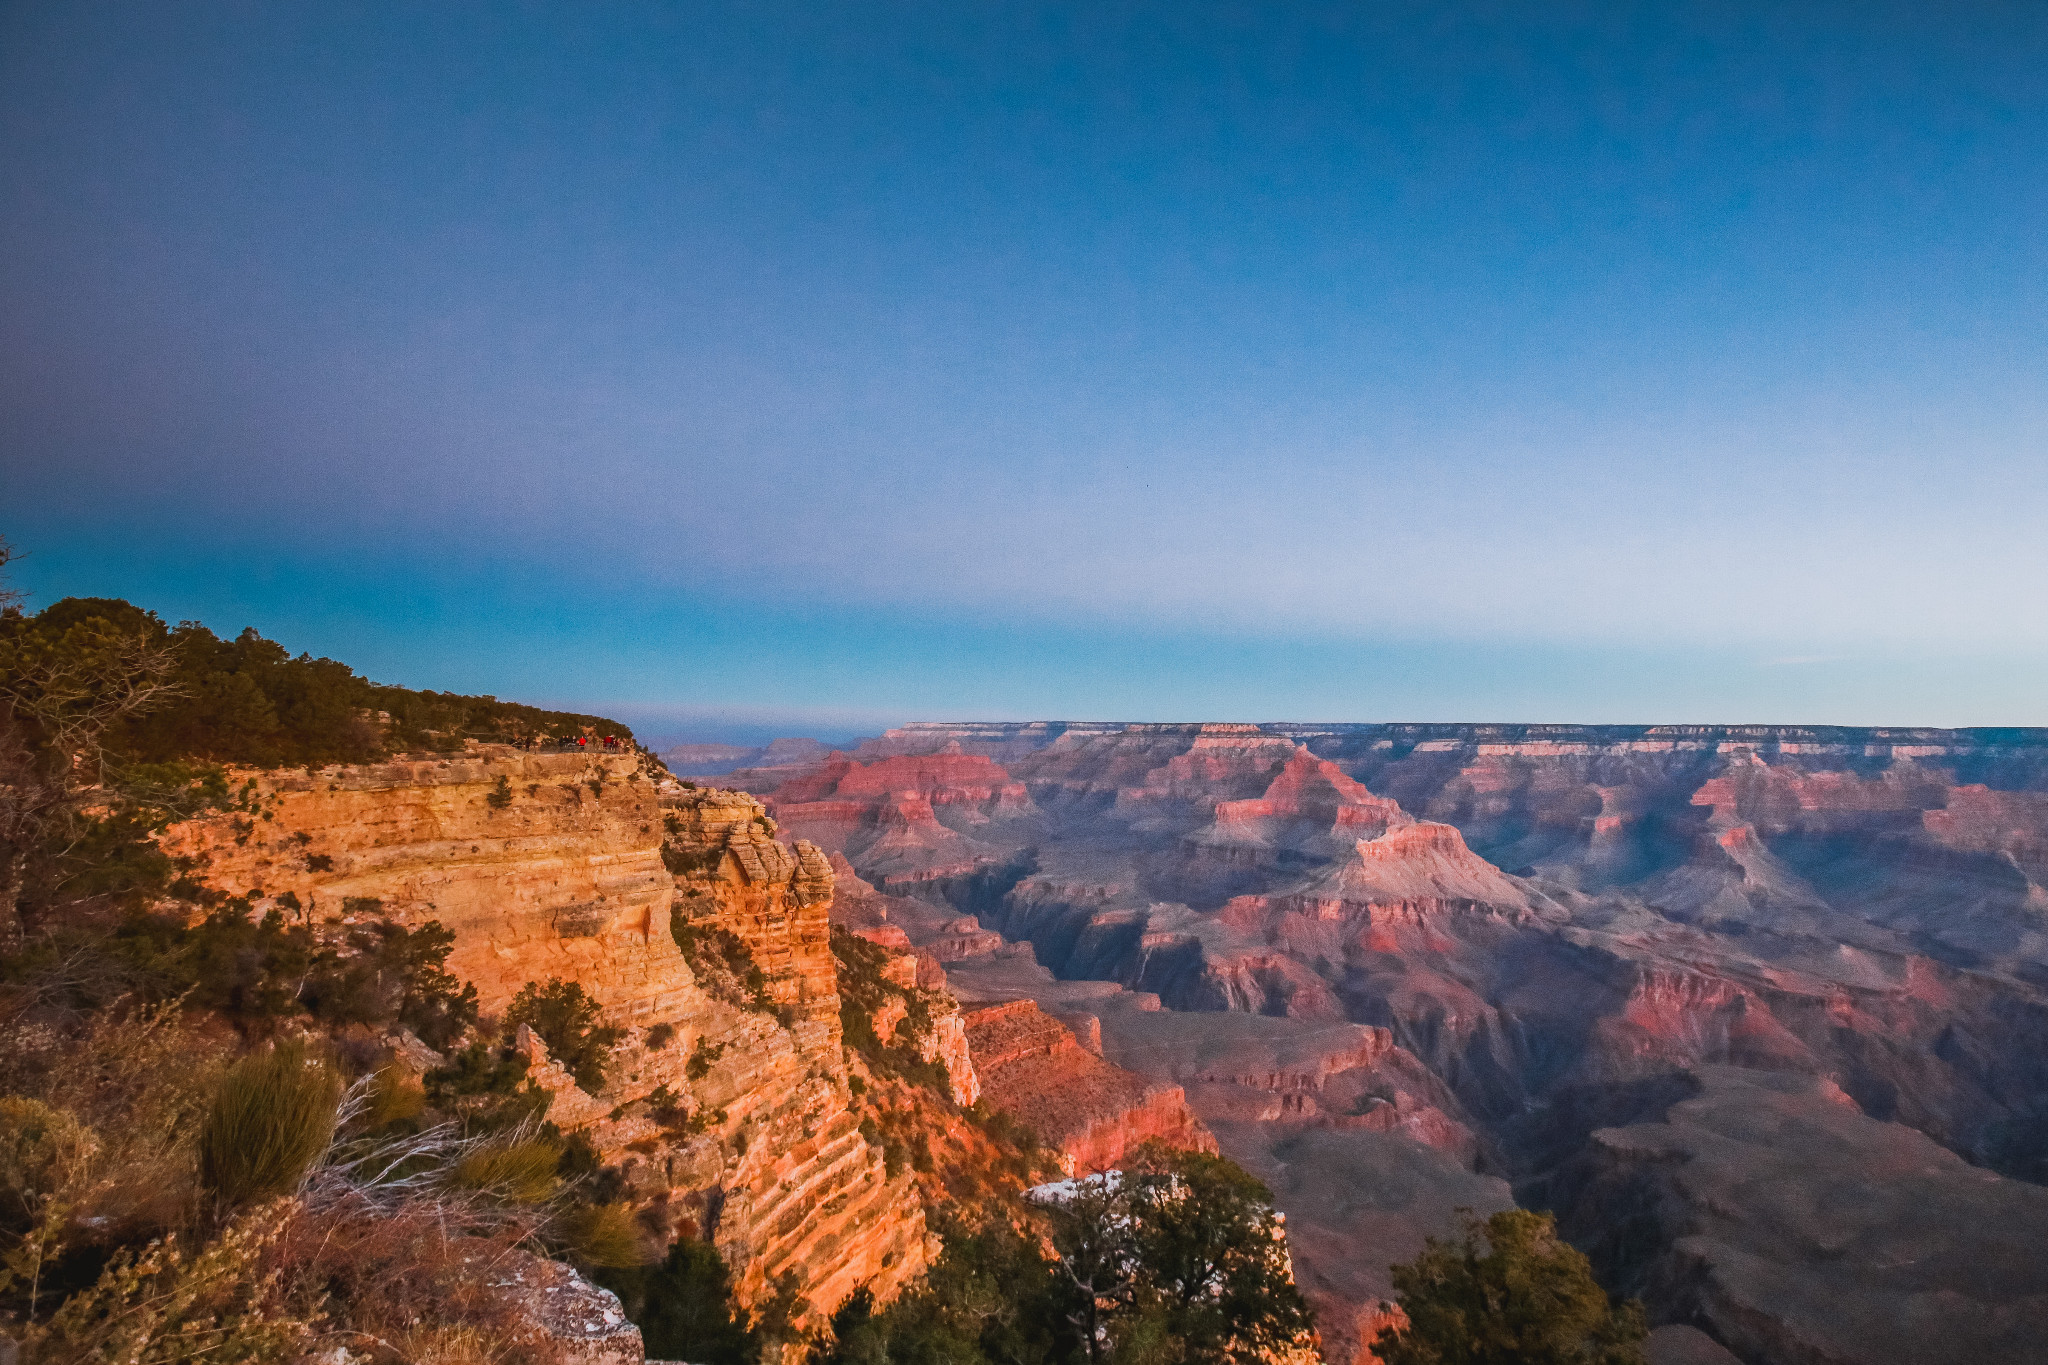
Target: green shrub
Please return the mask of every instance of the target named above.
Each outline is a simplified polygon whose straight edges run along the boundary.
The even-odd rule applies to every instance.
[[[1065,1313],[1054,1266],[1041,1255],[1035,1241],[999,1217],[978,1228],[967,1228],[943,1208],[932,1211],[932,1220],[945,1248],[924,1276],[879,1313],[851,1299],[833,1318],[833,1345],[820,1357],[821,1365],[1008,1365],[1012,1362],[1076,1362],[1088,1359]]]
[[[274,909],[252,922],[246,904],[235,900],[210,913],[199,925],[188,928],[176,917],[137,916],[124,925],[116,941],[139,967],[153,954],[161,968],[163,997],[186,993],[190,1005],[219,1011],[246,1029],[262,1030],[275,1020],[302,1013],[299,992],[313,968],[317,947],[310,929],[288,923]]]
[[[287,1042],[243,1059],[226,1072],[200,1138],[201,1173],[204,1184],[232,1206],[293,1192],[325,1151],[333,1135],[343,1083],[337,1072],[300,1042]]]
[[[934,993],[918,988],[904,989],[882,975],[889,956],[886,950],[835,924],[830,929],[830,944],[835,958],[843,1045],[860,1054],[877,1074],[892,1076],[923,1086],[951,1103],[951,1081],[942,1063],[921,1056],[913,1039],[930,1036]],[[902,1000],[907,1012],[890,1043],[884,1044],[873,1028],[873,1015],[890,997]]]
[[[15,617],[3,630],[18,648],[53,648],[99,632],[142,637],[171,648],[173,693],[150,712],[124,719],[105,737],[109,758],[122,765],[200,758],[265,767],[364,762],[406,749],[458,750],[465,737],[504,742],[538,734],[612,733],[630,739],[630,729],[604,717],[546,711],[485,696],[465,696],[378,685],[333,660],[290,653],[250,629],[224,640],[194,621],[169,628],[153,614],[119,599],[66,598],[31,616]]]
[[[693,1080],[702,1079],[723,1055],[727,1047],[727,1043],[712,1044],[700,1037],[687,1059],[685,1069],[687,1078]]]
[[[476,989],[447,972],[443,966],[456,936],[433,920],[413,930],[381,918],[369,923],[348,926],[322,946],[305,980],[302,996],[312,1015],[328,1023],[382,1026],[396,1021],[434,1048],[445,1048],[476,1021],[478,1009]],[[379,901],[366,903],[381,910]]]
[[[503,1045],[479,1039],[449,1056],[443,1066],[430,1070],[423,1079],[427,1097],[436,1108],[461,1116],[471,1129],[506,1130],[539,1119],[548,1109],[551,1097],[527,1080],[527,1058]]]
[[[551,1054],[586,1092],[597,1093],[605,1083],[605,1070],[611,1048],[624,1037],[624,1029],[600,1024],[600,1007],[584,991],[579,983],[551,979],[544,985],[528,982],[515,998],[504,1019],[508,1034],[524,1024],[543,1040]]]
[[[433,921],[413,930],[381,918],[316,932],[273,909],[255,918],[248,900],[215,897],[213,906],[195,925],[181,912],[132,911],[106,927],[83,920],[42,936],[0,963],[0,979],[23,983],[80,1008],[100,1008],[125,995],[149,1004],[182,998],[189,1007],[217,1012],[246,1034],[265,1035],[282,1020],[309,1017],[331,1024],[361,1023],[377,1030],[401,1024],[435,1048],[444,1048],[476,1021],[476,991],[443,967],[455,936]],[[370,915],[382,910],[379,901],[361,900]]]
[[[1128,1306],[1133,1310],[1117,1335],[1161,1345],[1172,1342],[1173,1359],[1192,1365],[1223,1365],[1244,1358],[1279,1359],[1312,1339],[1315,1319],[1291,1276],[1283,1235],[1273,1218],[1270,1191],[1253,1176],[1223,1156],[1169,1149],[1155,1140],[1126,1155],[1116,1216],[1124,1218],[1140,1268]],[[1055,1218],[1055,1243],[1065,1250]]]
[[[1467,1215],[1460,1238],[1427,1240],[1424,1251],[1412,1262],[1392,1267],[1392,1278],[1409,1325],[1405,1330],[1382,1329],[1371,1348],[1387,1365],[1433,1365],[1446,1361],[1481,1365],[1642,1365],[1646,1323],[1640,1303],[1613,1304],[1594,1278],[1587,1257],[1557,1237],[1551,1214],[1515,1209],[1494,1214],[1483,1223]]]

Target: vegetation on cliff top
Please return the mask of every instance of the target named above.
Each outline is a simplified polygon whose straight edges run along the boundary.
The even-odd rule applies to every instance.
[[[172,821],[223,807],[260,819],[251,790],[230,790],[217,764],[272,766],[375,760],[403,750],[458,750],[466,739],[507,740],[596,732],[630,736],[628,729],[602,717],[546,711],[507,702],[374,684],[339,662],[297,655],[249,630],[224,641],[195,621],[168,627],[154,614],[119,599],[66,598],[30,616],[0,589],[0,951],[42,925],[144,906],[194,892],[150,838]],[[0,541],[0,569],[11,553]]]
[[[630,738],[630,729],[604,717],[546,710],[490,698],[375,684],[336,660],[292,654],[249,628],[225,641],[196,621],[168,627],[154,614],[120,599],[66,598],[31,616],[12,611],[0,619],[0,675],[9,679],[9,700],[28,704],[22,719],[48,731],[50,718],[87,701],[70,696],[96,678],[145,673],[157,678],[157,704],[128,712],[107,726],[99,741],[108,758],[127,766],[193,759],[267,767],[371,761],[400,751],[454,751],[467,739],[511,741],[542,735],[612,734]]]

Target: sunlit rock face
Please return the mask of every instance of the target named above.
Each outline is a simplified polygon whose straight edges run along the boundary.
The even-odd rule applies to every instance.
[[[965,1015],[966,1040],[987,1100],[1030,1126],[1046,1144],[1058,1150],[1067,1173],[1113,1170],[1128,1152],[1153,1139],[1175,1148],[1215,1151],[1215,1141],[1187,1106],[1181,1086],[1152,1080],[1112,1065],[1082,1046],[1071,1029],[1027,1000],[972,1007]]]
[[[1508,1179],[1525,1202],[1566,1216],[1597,1187],[1574,1163],[1608,1152],[1597,1131],[1664,1122],[1704,1067],[1833,1085],[1870,1130],[1935,1145],[2022,1204],[2048,1162],[2048,732],[1746,727],[1135,725],[907,725],[840,758],[851,765],[977,757],[975,793],[1022,783],[1030,805],[955,832],[974,841],[972,859],[926,855],[933,875],[907,881],[885,842],[872,869],[855,842],[841,847],[853,870],[930,909],[888,913],[908,944],[937,956],[945,925],[999,934],[1001,943],[955,931],[943,964],[957,991],[979,1000],[1031,999],[1125,1069],[1176,1083],[1228,1153],[1269,1175],[1295,1228],[1298,1266],[1328,1312],[1367,1324],[1387,1281],[1371,1261],[1447,1230],[1452,1201],[1397,1193],[1384,1172],[1482,1208],[1498,1200],[1460,1182]],[[1654,1315],[1703,1327],[1751,1361],[1869,1358],[1852,1337],[1800,1319],[1783,1295],[1680,1292],[1689,1265],[1736,1286],[1732,1256],[1798,1256],[1737,1217],[1714,1224],[1727,1258],[1689,1261],[1682,1211],[1712,1198],[1709,1181],[1661,1186],[1655,1237],[1631,1253],[1659,1269],[1642,1282]],[[1266,1088],[1223,1055],[1353,1058],[1330,1029],[1363,1027],[1389,1049],[1306,1082]],[[807,804],[826,775],[819,764],[753,783],[773,810]],[[2031,1322],[2033,1290],[2003,1280],[1986,1312]],[[1773,1196],[1797,1203],[1814,1193],[1793,1163],[1767,1163]],[[1715,1112],[1791,1103],[1736,1085]],[[1989,1222],[1940,1216],[1965,1248]],[[1326,1194],[1348,1169],[1359,1200],[1334,1206]]]
[[[978,835],[987,827],[998,827],[1032,811],[1026,788],[985,757],[961,752],[956,744],[931,754],[884,757],[862,764],[835,753],[796,776],[775,781],[777,820],[794,835],[815,842],[827,851],[858,859],[864,876],[886,885],[968,875],[999,857]],[[760,780],[764,773],[735,774]]]
[[[536,755],[489,745],[452,758],[410,759],[363,767],[234,774],[252,809],[175,826],[163,842],[217,888],[278,908],[288,892],[312,922],[379,912],[412,924],[435,919],[456,933],[449,969],[476,984],[487,1014],[499,1012],[528,981],[575,980],[625,1029],[601,1093],[584,1093],[527,1029],[517,1037],[532,1079],[550,1094],[549,1120],[587,1137],[618,1168],[654,1242],[685,1235],[711,1239],[730,1263],[741,1302],[759,1302],[783,1274],[794,1274],[812,1322],[864,1285],[884,1299],[922,1272],[931,1248],[911,1176],[889,1177],[881,1151],[864,1139],[849,1091],[829,921],[834,877],[826,855],[811,844],[779,842],[763,804],[743,792],[680,788],[629,756]],[[694,976],[672,930],[672,914],[683,925],[722,930],[743,940],[767,980],[763,1009],[714,998]],[[929,1046],[970,1102],[976,1085],[957,1009],[938,1012]],[[672,877],[661,856],[664,838],[696,871]],[[664,1088],[676,1108],[657,1112],[648,1101]]]
[[[230,774],[238,790],[246,783],[255,812],[226,814],[173,827],[161,842],[170,854],[200,858],[213,886],[269,905],[289,892],[315,923],[348,913],[350,900],[377,899],[384,913],[409,924],[435,919],[457,934],[449,968],[476,985],[486,1009],[501,1009],[527,981],[557,977],[601,984],[609,1004],[626,1016],[652,1018],[679,1005],[674,969],[681,962],[666,926],[673,884],[661,861],[659,796],[635,755],[528,754],[506,746],[481,746],[459,755],[350,766]]]

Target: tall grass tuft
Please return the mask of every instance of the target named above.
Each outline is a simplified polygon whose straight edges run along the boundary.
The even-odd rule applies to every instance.
[[[464,1155],[454,1167],[450,1177],[456,1187],[494,1196],[515,1204],[538,1204],[552,1197],[557,1189],[557,1170],[564,1151],[563,1144],[541,1137],[515,1137],[478,1148]]]
[[[227,1069],[200,1138],[201,1175],[205,1185],[232,1206],[293,1193],[327,1149],[334,1133],[344,1086],[339,1074],[301,1042],[287,1042],[246,1058]]]
[[[424,1091],[419,1079],[399,1065],[390,1064],[376,1071],[360,1106],[360,1113],[350,1115],[357,1131],[375,1132],[417,1119],[425,1107]]]
[[[552,1232],[570,1261],[584,1268],[627,1268],[647,1264],[652,1258],[644,1251],[641,1237],[629,1205],[621,1203],[569,1207],[558,1217]]]

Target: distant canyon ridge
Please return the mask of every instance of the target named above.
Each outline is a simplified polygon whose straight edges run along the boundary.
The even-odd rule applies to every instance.
[[[753,749],[694,746],[667,755],[676,772],[757,794],[787,837],[812,841],[841,871],[835,916],[910,941],[966,1002],[1032,1001],[1113,1065],[1175,1087],[1225,1150],[1272,1185],[1333,1358],[1346,1359],[1377,1325],[1389,1265],[1455,1225],[1456,1209],[1550,1208],[1614,1290],[1646,1300],[1660,1359],[1775,1363],[2048,1359],[2048,730],[1725,726],[1142,724],[910,724],[841,752],[801,739]]]

